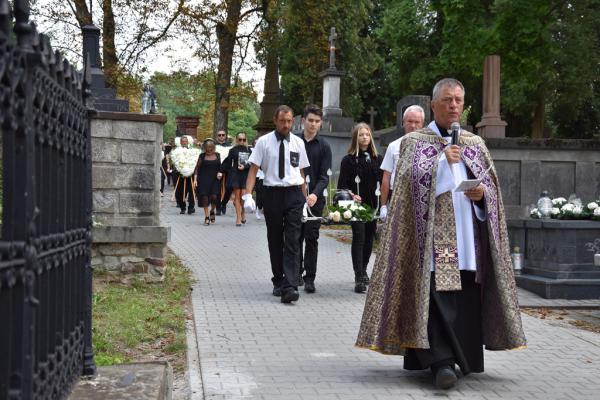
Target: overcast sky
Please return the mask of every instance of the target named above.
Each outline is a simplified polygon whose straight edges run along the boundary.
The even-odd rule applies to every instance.
[[[193,56],[193,49],[180,38],[176,37],[160,44],[147,52],[145,65],[148,71],[143,74],[144,78],[148,78],[155,72],[163,72],[168,73],[179,69],[183,69],[195,73],[206,67],[201,64],[199,59]],[[258,100],[262,101],[264,80],[264,70],[255,60],[253,46],[250,46],[248,59],[250,64],[239,72],[244,81],[252,81],[253,86],[258,95]],[[43,32],[54,33],[58,39],[53,41],[53,45],[60,48],[61,43],[59,39],[61,30],[66,25],[60,26],[56,23],[45,23],[37,18],[35,21],[38,25],[38,31]],[[81,38],[76,29],[74,34],[61,39],[73,46],[73,40],[75,39],[77,43],[75,48],[80,55],[80,50],[76,48],[81,46]],[[97,16],[101,8],[96,0],[95,0],[92,11],[94,16],[94,23],[99,24]],[[39,5],[56,4],[58,0],[35,0],[31,3],[36,3]],[[64,52],[67,57],[73,61],[77,56],[65,48]],[[73,24],[76,25],[75,18],[71,15]],[[119,48],[119,41],[117,37],[117,48]],[[73,38],[76,34],[77,38]]]

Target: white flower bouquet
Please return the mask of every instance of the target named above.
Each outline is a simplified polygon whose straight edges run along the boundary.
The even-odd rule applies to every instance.
[[[567,203],[560,208],[560,215],[557,217],[560,219],[588,219],[589,215],[587,211],[582,205],[570,203]]]
[[[172,164],[176,169],[182,176],[187,177],[191,176],[194,172],[198,158],[200,154],[200,150],[196,148],[188,148],[178,147],[170,152],[170,156]]]
[[[534,219],[541,219],[542,215],[538,208],[532,208],[530,212],[530,217]]]
[[[564,205],[569,201],[563,197],[553,198],[552,201],[553,207],[558,208],[562,207]]]
[[[584,205],[579,199],[572,196],[574,198],[568,200],[563,197],[560,197],[552,199],[553,208],[552,208],[550,216],[553,219],[571,220],[574,219],[585,219],[600,220],[600,199],[588,203]],[[530,212],[530,217],[536,219],[542,218],[542,215],[538,208],[533,208]]]
[[[373,220],[375,216],[375,210],[367,204],[358,204],[355,202],[347,206],[331,205],[329,207],[328,219],[336,223],[343,222],[347,223],[359,221],[368,222]]]
[[[596,220],[600,220],[600,199],[595,201],[588,203],[585,207],[591,218],[591,219]]]

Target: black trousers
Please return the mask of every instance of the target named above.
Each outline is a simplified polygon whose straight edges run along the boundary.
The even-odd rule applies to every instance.
[[[188,205],[188,210],[194,210],[194,197],[191,177],[185,178],[178,174],[176,183],[177,187],[175,194],[176,201],[178,206],[181,210],[185,211],[186,207],[186,200]]]
[[[262,210],[263,208],[263,199],[264,195],[263,184],[263,179],[259,179],[257,178],[256,180],[254,189],[256,194],[256,206],[257,210]]]
[[[292,288],[297,289],[299,272],[299,263],[301,222],[303,206],[305,202],[305,198],[299,186],[287,187],[275,187],[263,186],[264,194],[263,202],[271,266],[273,275],[272,282],[275,287],[281,287],[284,291]]]
[[[484,364],[481,320],[481,286],[475,282],[475,271],[460,271],[462,290],[458,291],[435,291],[435,275],[432,271],[430,293],[429,316],[427,327],[430,349],[408,349],[404,358],[404,369],[417,370],[429,368],[435,369],[445,365],[458,365],[464,375],[473,372],[484,372]]]
[[[166,175],[163,169],[161,167],[160,171],[161,177],[161,181],[160,192],[162,193],[164,192],[164,188],[165,184]]]
[[[300,266],[299,275],[305,272],[304,280],[307,282],[314,282],[316,276],[318,252],[318,242],[321,223],[320,221],[306,221],[302,226],[300,238]],[[319,217],[322,215],[325,203],[325,199],[319,196],[317,202],[310,209],[313,215]]]
[[[352,232],[351,252],[353,268],[355,273],[355,278],[363,277],[366,273],[367,267],[372,251],[374,238],[376,230],[376,221],[369,222],[351,222]]]

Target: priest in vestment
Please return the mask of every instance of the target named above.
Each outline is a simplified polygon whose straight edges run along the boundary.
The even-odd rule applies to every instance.
[[[515,282],[509,252],[509,242],[498,178],[489,152],[482,138],[463,130],[457,144],[449,144],[451,123],[459,121],[464,105],[464,86],[458,81],[447,77],[434,86],[431,106],[435,119],[425,128],[412,132],[402,141],[390,209],[375,263],[356,345],[387,354],[404,355],[404,369],[431,369],[437,388],[449,389],[457,383],[457,366],[463,375],[484,370],[483,348],[490,350],[507,350],[525,347],[526,342],[522,327]],[[463,192],[454,190],[461,181],[475,178],[483,178],[478,186]]]

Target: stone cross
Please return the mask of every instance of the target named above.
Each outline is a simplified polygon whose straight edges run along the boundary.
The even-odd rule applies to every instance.
[[[330,31],[330,36],[328,37],[329,41],[330,60],[329,68],[332,69],[336,69],[335,64],[335,39],[338,37],[335,30],[335,27],[332,27]]]
[[[367,114],[369,114],[370,118],[370,126],[373,131],[374,128],[374,119],[377,114],[377,110],[376,112],[372,105],[370,106],[369,111],[368,109]]]

